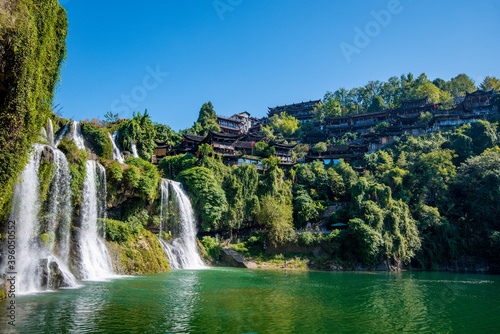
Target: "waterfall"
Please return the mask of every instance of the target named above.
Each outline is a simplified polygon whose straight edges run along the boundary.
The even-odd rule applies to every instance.
[[[52,146],[54,145],[54,139],[53,124],[51,119],[49,117],[48,122],[48,132],[47,134],[48,144]]]
[[[69,166],[65,155],[58,149],[50,148],[54,156],[53,159],[55,167],[54,178],[48,193],[48,230],[56,232],[59,237],[59,246],[58,253],[62,260],[67,264],[69,260],[70,248],[70,232],[72,212],[71,193],[70,182],[71,178],[69,170]],[[50,249],[54,251],[54,244],[52,244]]]
[[[97,198],[98,204],[98,216],[102,223],[102,237],[105,241],[106,235],[106,221],[107,215],[106,211],[107,207],[107,194],[106,175],[106,171],[104,167],[98,162],[97,165],[99,172],[97,176],[98,194]]]
[[[81,150],[85,150],[84,138],[83,137],[81,130],[81,126],[80,122],[73,121],[72,124],[71,136],[77,147]]]
[[[131,142],[131,148],[133,156],[133,157],[138,158],[139,158],[139,154],[138,156],[136,144],[135,142]]]
[[[160,223],[159,230],[160,230],[159,234],[160,238],[162,237],[162,233],[163,223],[165,218],[168,213],[168,197],[169,193],[168,188],[169,187],[168,180],[164,179],[162,179],[161,186],[161,197],[160,218]]]
[[[57,224],[55,216],[49,216],[49,223],[45,228],[39,219],[39,214],[41,210],[41,201],[39,193],[39,168],[41,164],[42,152],[46,146],[35,144],[33,153],[27,165],[21,175],[21,181],[15,186],[9,220],[15,223],[15,255],[16,261],[14,267],[4,265],[2,271],[6,273],[16,272],[16,284],[20,294],[35,292],[54,287],[55,281],[59,281],[60,286],[67,287],[76,285],[76,279],[66,267],[67,258],[59,259],[54,253],[54,246],[57,238],[56,225],[63,231],[69,232],[69,220],[70,210],[65,212],[68,202],[66,196],[71,196],[68,180],[70,175],[67,166],[67,162],[62,152],[51,148],[54,155],[54,178],[51,184],[53,191],[48,200],[50,213],[60,212],[63,216],[68,215]],[[60,246],[59,253],[65,257],[64,252],[69,253],[61,248],[66,246]],[[46,240],[42,239],[41,232],[45,232]]]
[[[162,240],[161,235],[159,239],[169,259],[170,265],[173,269],[203,269],[205,266],[199,255],[196,239],[196,223],[194,214],[191,203],[187,194],[182,188],[180,183],[171,181],[164,180],[169,183],[177,200],[177,202],[180,214],[180,236],[169,242]],[[168,194],[163,189],[167,189],[162,181],[162,198],[168,198]]]
[[[44,141],[48,141],[49,139],[48,140],[48,135],[46,130],[43,126],[40,131],[41,140]]]
[[[61,132],[57,137],[55,141],[54,146],[57,147],[61,139],[67,134],[69,130],[70,122],[67,122],[65,126]]]
[[[113,276],[111,261],[103,239],[98,227],[99,219],[104,220],[104,213],[99,203],[105,203],[106,198],[101,198],[106,191],[98,190],[102,184],[98,184],[100,176],[106,178],[99,166],[101,172],[97,176],[97,167],[95,161],[89,160],[86,165],[86,177],[84,182],[81,208],[80,212],[81,226],[78,243],[80,252],[80,268],[82,278],[88,280],[99,280],[109,278]]]
[[[123,155],[118,147],[116,143],[116,140],[118,135],[118,131],[115,131],[112,136],[108,133],[110,139],[112,143],[113,148],[112,159],[120,163],[120,164],[124,164],[124,159]]]

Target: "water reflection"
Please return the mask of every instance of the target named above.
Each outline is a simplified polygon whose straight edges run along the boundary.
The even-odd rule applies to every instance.
[[[87,282],[83,288],[21,297],[16,300],[18,325],[15,329],[20,333],[310,333],[418,332],[425,333],[460,331],[467,332],[500,332],[496,317],[500,311],[500,290],[498,276],[458,275],[442,273],[339,273],[285,271],[256,271],[233,269],[212,269],[200,271],[175,271],[165,274],[119,279],[108,282]],[[0,332],[9,333],[2,321]],[[2,301],[0,309],[7,305]]]

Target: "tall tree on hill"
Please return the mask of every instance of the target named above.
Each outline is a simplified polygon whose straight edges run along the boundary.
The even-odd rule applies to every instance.
[[[436,78],[432,83],[437,87],[442,90],[447,90],[447,85],[446,81],[440,78]]]
[[[204,103],[200,110],[198,119],[196,123],[193,128],[197,134],[202,135],[206,135],[209,130],[216,132],[220,132],[220,128],[217,122],[217,116],[214,110],[213,104],[209,101],[208,103]]]
[[[494,77],[487,76],[480,85],[479,88],[480,89],[484,91],[489,91],[491,90],[500,91],[500,81],[498,78]]]
[[[474,81],[470,77],[465,74],[459,74],[458,76],[450,80],[447,84],[447,88],[449,93],[453,96],[463,96],[467,93],[471,93],[477,90]]]
[[[386,109],[386,105],[383,99],[380,95],[376,95],[372,98],[371,102],[370,106],[369,106],[367,111],[370,112],[380,111]]]

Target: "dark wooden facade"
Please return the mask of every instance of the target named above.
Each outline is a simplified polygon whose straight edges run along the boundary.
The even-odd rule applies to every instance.
[[[275,115],[281,115],[284,111],[286,114],[294,117],[302,123],[311,122],[313,119],[313,110],[315,106],[323,102],[320,100],[310,100],[312,101],[292,104],[290,105],[279,106],[272,108],[270,106],[268,113],[268,117],[271,117]]]

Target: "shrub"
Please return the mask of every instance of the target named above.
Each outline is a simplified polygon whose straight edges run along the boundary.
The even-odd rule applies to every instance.
[[[309,246],[313,245],[315,242],[316,241],[314,235],[310,232],[305,232],[303,233],[299,233],[298,236],[298,242],[300,245]]]
[[[72,201],[74,206],[78,206],[80,204],[82,197],[83,185],[86,175],[86,166],[87,156],[86,151],[78,149],[75,143],[71,139],[63,138],[57,147],[65,154],[69,164],[69,168],[71,179],[70,183],[70,187],[72,192]]]
[[[110,159],[112,156],[113,149],[111,140],[106,129],[102,127],[95,123],[82,122],[82,132],[96,148],[96,154],[106,159]]]
[[[194,204],[199,206],[203,227],[207,230],[213,227],[217,227],[223,214],[227,211],[228,205],[225,193],[217,182],[212,171],[203,167],[195,167],[190,169],[186,170],[179,174],[178,179],[185,185],[192,196]]]
[[[217,239],[209,236],[204,236],[201,241],[201,243],[207,252],[213,259],[218,260],[222,252],[222,248]]]
[[[121,182],[123,179],[123,171],[122,167],[118,162],[114,161],[108,166],[107,170],[107,174],[108,180],[109,180],[113,182]]]
[[[121,243],[126,241],[131,234],[131,230],[130,226],[126,223],[118,220],[106,219],[106,239],[110,241]]]
[[[138,184],[133,188],[137,188],[139,191],[141,196],[147,197],[149,200],[153,200],[159,185],[161,178],[156,166],[144,160],[137,158],[127,158],[126,163],[136,167],[140,169],[140,176]]]
[[[124,180],[128,188],[136,189],[138,188],[141,177],[141,173],[139,168],[135,166],[131,166],[125,170],[123,174]]]

